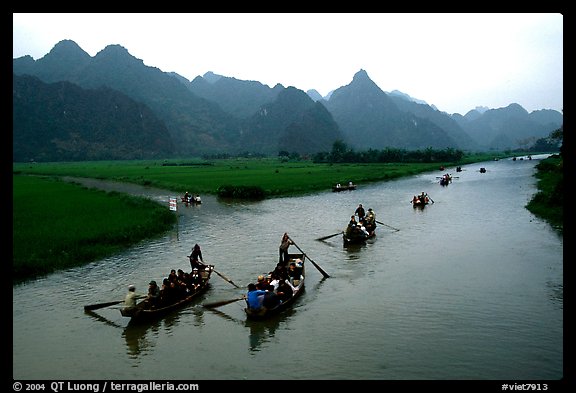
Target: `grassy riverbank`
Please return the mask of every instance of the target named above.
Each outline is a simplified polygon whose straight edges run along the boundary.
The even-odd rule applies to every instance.
[[[177,218],[167,208],[152,201],[93,190],[55,180],[51,176],[72,176],[114,180],[156,187],[182,193],[217,194],[217,188],[223,185],[261,187],[268,197],[299,195],[328,190],[336,183],[346,183],[351,180],[360,186],[372,182],[395,179],[429,171],[438,171],[441,165],[446,166],[446,172],[454,172],[455,166],[501,158],[503,154],[478,154],[468,156],[458,163],[362,164],[315,164],[308,161],[283,162],[278,159],[231,159],[211,161],[195,160],[78,162],[64,163],[13,163],[13,281],[20,281],[69,267],[82,265],[112,254],[145,238],[152,237],[171,228]],[[41,176],[22,176],[28,174]]]
[[[536,164],[536,174],[538,191],[527,205],[526,208],[535,215],[545,220],[557,229],[563,230],[563,209],[564,203],[563,198],[564,194],[563,177],[563,159],[558,155],[554,155]]]
[[[158,235],[171,228],[176,221],[176,216],[165,207],[151,200],[85,188],[81,186],[52,179],[33,176],[13,176],[13,282],[20,282],[58,270],[81,265],[105,256],[111,255],[143,239]]]

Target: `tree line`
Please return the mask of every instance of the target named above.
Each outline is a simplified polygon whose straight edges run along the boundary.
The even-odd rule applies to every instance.
[[[345,142],[339,140],[334,143],[331,152],[320,152],[313,155],[312,160],[316,163],[422,163],[445,162],[458,162],[464,156],[464,152],[460,150],[452,148],[448,148],[440,150],[429,148],[422,150],[408,150],[389,147],[381,150],[371,149],[356,152],[353,148],[349,148]]]

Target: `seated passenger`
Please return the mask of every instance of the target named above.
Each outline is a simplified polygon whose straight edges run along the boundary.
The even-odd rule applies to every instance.
[[[257,290],[265,290],[268,284],[266,281],[264,276],[263,275],[259,275],[257,279],[257,283],[255,285]]]
[[[291,284],[295,287],[297,287],[298,286],[301,279],[301,275],[302,269],[297,266],[297,262],[302,260],[298,260],[291,262],[289,268],[288,273]]]
[[[270,309],[275,307],[281,303],[281,299],[280,298],[275,292],[270,290],[265,292],[264,297],[262,304],[262,306],[266,307],[266,308]]]
[[[149,284],[148,292],[146,300],[147,300],[148,304],[152,307],[156,306],[159,302],[160,296],[160,289],[157,284],[156,281],[152,280]]]
[[[248,285],[248,289],[246,301],[249,309],[258,310],[262,308],[264,299],[264,295],[266,294],[266,291],[257,289],[255,284],[251,283]]]
[[[280,281],[277,289],[276,292],[281,301],[284,302],[292,297],[293,293],[293,289],[292,288],[289,284],[287,280],[284,280]]]

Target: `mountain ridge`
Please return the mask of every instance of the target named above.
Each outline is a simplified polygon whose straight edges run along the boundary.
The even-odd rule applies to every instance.
[[[103,86],[116,90],[145,105],[165,124],[175,149],[174,155],[196,155],[221,153],[236,154],[242,151],[259,151],[263,154],[277,154],[279,149],[296,149],[311,155],[316,151],[329,151],[333,142],[340,139],[357,149],[395,147],[410,149],[433,148],[454,148],[468,150],[491,148],[511,148],[525,145],[527,141],[559,127],[564,117],[556,111],[540,110],[533,115],[513,105],[494,114],[489,109],[481,113],[477,110],[471,110],[464,116],[457,114],[450,115],[398,91],[386,94],[370,79],[366,70],[360,69],[349,84],[336,89],[323,98],[312,90],[308,92],[278,84],[272,88],[257,81],[245,81],[208,72],[189,81],[178,74],[147,66],[121,45],[108,45],[92,58],[72,40],[63,40],[56,44],[52,51],[41,59],[35,60],[28,55],[13,60],[13,72],[18,75],[27,74],[35,76],[47,83],[66,81],[87,89],[97,89]],[[274,124],[262,117],[263,110],[281,113]],[[288,143],[292,140],[308,140],[306,144]],[[480,119],[492,119],[491,129]],[[280,94],[292,89],[302,93]],[[289,100],[283,99],[294,94],[300,98]],[[528,130],[536,135],[526,135],[521,129]],[[306,105],[303,93],[310,101]],[[290,111],[296,111],[295,116],[288,115]],[[513,121],[523,124],[517,127]]]

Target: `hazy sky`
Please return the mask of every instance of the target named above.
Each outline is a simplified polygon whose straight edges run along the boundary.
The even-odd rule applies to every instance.
[[[563,16],[559,14],[475,14],[291,13],[271,13],[114,14],[13,14],[13,59],[29,54],[36,60],[43,57],[61,40],[71,39],[92,57],[110,44],[119,44],[147,65],[168,72],[176,72],[190,80],[209,71],[243,80],[255,80],[272,87],[278,83],[304,90],[315,89],[322,95],[351,82],[355,73],[364,68],[372,80],[384,91],[399,90],[449,113],[465,113],[477,106],[500,108],[516,102],[529,111],[544,109],[563,110]]]

